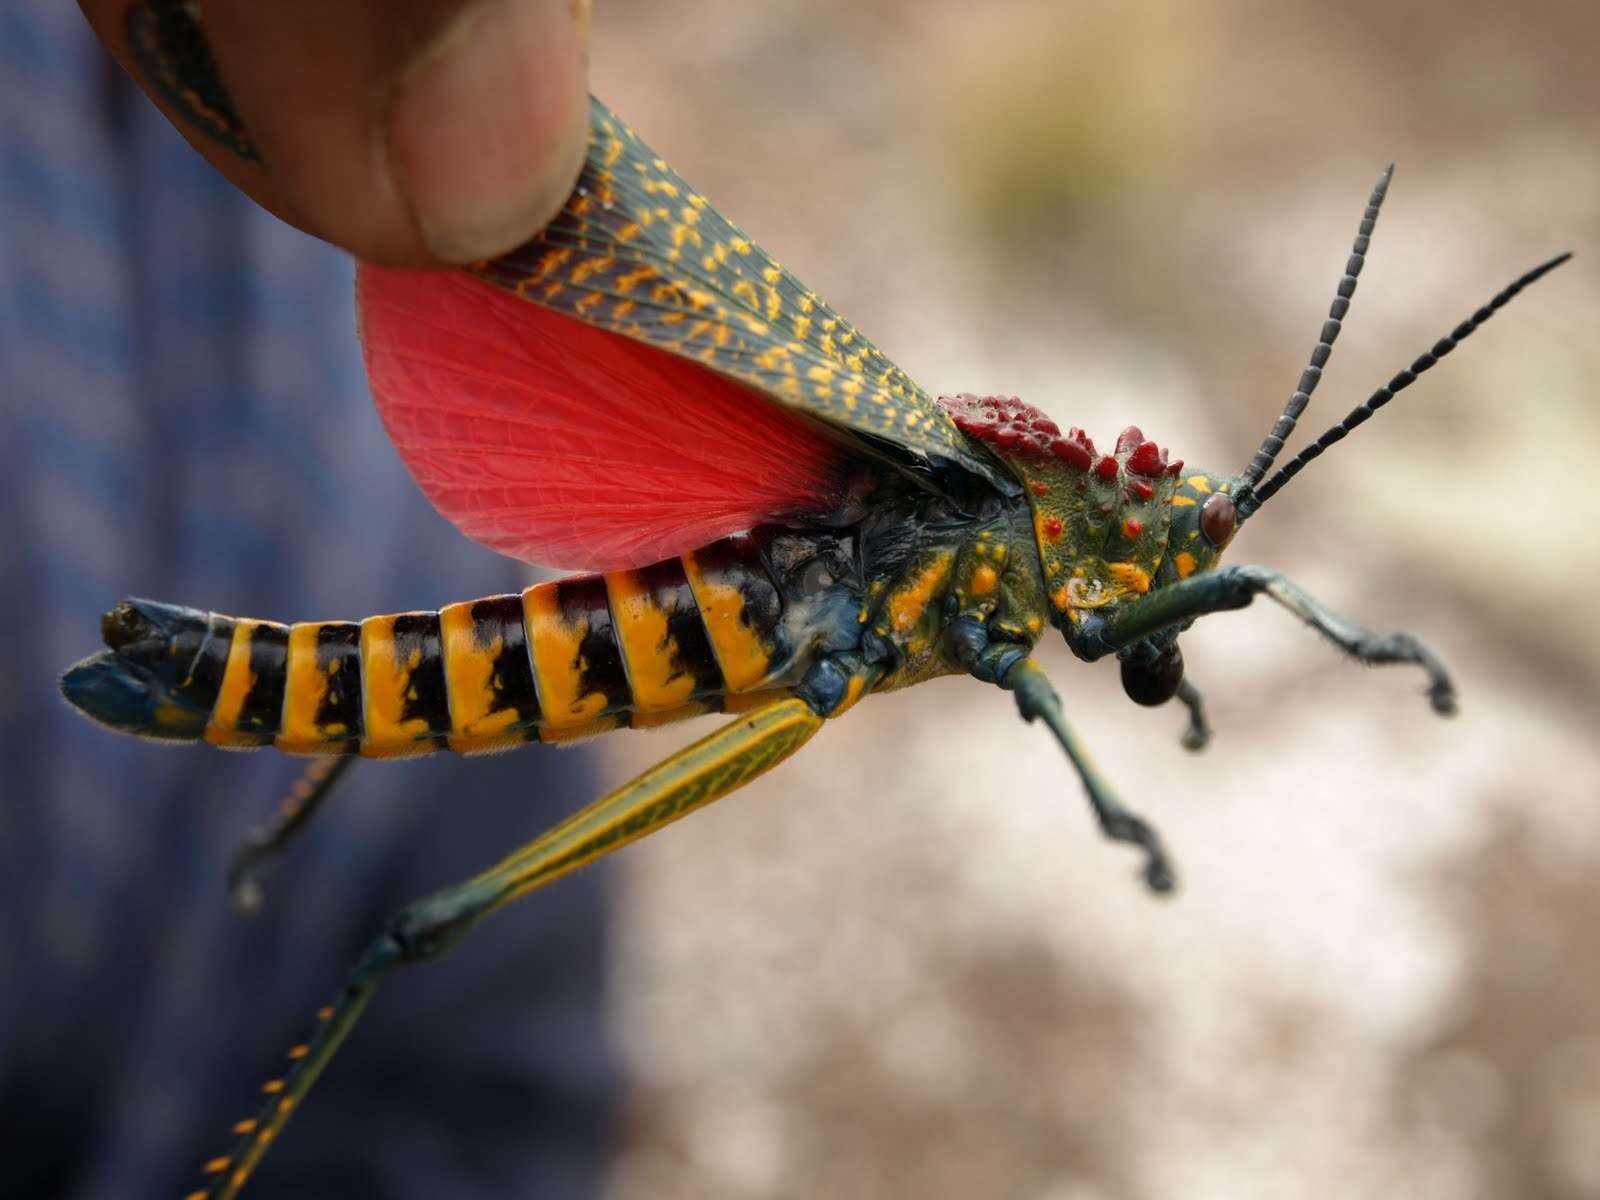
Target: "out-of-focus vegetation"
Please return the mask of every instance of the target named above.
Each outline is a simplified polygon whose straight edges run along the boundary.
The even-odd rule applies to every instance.
[[[1595,380],[1600,377],[1599,9],[1589,3],[1108,4],[912,2],[660,5],[612,0],[596,11],[594,87],[721,207],[861,326],[930,390],[1014,392],[1105,440],[1133,421],[1192,464],[1241,467],[1300,375],[1375,173],[1392,158],[1399,168],[1352,314],[1301,437],[1318,433],[1525,267],[1562,248],[1579,254],[1262,510],[1229,557],[1273,564],[1360,621],[1423,634],[1458,673],[1464,713],[1440,723],[1404,673],[1354,670],[1275,610],[1212,618],[1184,640],[1192,675],[1210,698],[1218,740],[1198,759],[1178,749],[1179,715],[1129,706],[1111,669],[1083,668],[1055,645],[1043,652],[1081,732],[1124,794],[1163,824],[1184,872],[1184,893],[1165,906],[1139,893],[1131,859],[1095,838],[1067,763],[994,692],[949,680],[867,703],[766,782],[629,853],[631,884],[615,1009],[639,1086],[613,1179],[616,1198],[879,1197],[1591,1196],[1600,1191],[1600,950],[1600,630]],[[669,750],[677,732],[610,742],[618,775]]]

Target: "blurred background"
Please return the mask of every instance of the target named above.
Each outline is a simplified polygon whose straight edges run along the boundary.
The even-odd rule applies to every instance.
[[[1129,705],[1110,664],[1087,668],[1048,638],[1042,657],[1104,771],[1168,835],[1183,877],[1176,900],[1154,903],[1134,884],[1134,857],[1099,841],[1066,761],[997,691],[950,679],[871,701],[751,790],[631,850],[624,859],[613,1012],[633,1091],[611,1193],[617,1199],[795,1197],[1571,1197],[1600,1195],[1600,636],[1595,619],[1600,315],[1599,11],[1590,3],[1048,3],[1023,0],[660,4],[596,4],[592,86],[693,183],[932,391],[1012,392],[1104,440],[1132,421],[1188,462],[1237,471],[1278,414],[1316,337],[1372,181],[1388,160],[1398,169],[1339,350],[1292,447],[1326,428],[1523,269],[1564,248],[1578,257],[1515,303],[1387,410],[1303,475],[1246,528],[1229,559],[1274,565],[1355,620],[1423,635],[1456,673],[1463,711],[1448,723],[1429,713],[1414,672],[1356,669],[1270,604],[1205,621],[1183,641],[1191,676],[1208,696],[1217,739],[1198,757],[1179,748],[1180,714]],[[617,779],[700,729],[602,742]]]
[[[1200,757],[1180,749],[1181,714],[1128,704],[1110,664],[1086,668],[1050,639],[1040,654],[1106,774],[1167,836],[1183,878],[1174,901],[1153,902],[1135,882],[1135,857],[1100,841],[1069,765],[1001,692],[951,679],[871,701],[753,788],[492,922],[445,965],[396,978],[260,1176],[261,1195],[447,1195],[429,1171],[522,1195],[727,1200],[814,1196],[1095,1200],[1279,1196],[1576,1197],[1600,1195],[1600,761],[1595,468],[1600,311],[1599,11],[1582,0],[1300,3],[782,2],[599,0],[594,15],[592,87],[685,176],[933,392],[1012,392],[1104,441],[1133,421],[1189,464],[1238,470],[1300,377],[1377,171],[1399,165],[1339,351],[1291,449],[1331,424],[1516,274],[1562,248],[1578,253],[1251,521],[1229,559],[1274,565],[1354,620],[1423,635],[1456,673],[1463,712],[1449,723],[1430,714],[1414,672],[1358,670],[1271,605],[1204,621],[1183,643],[1217,733]],[[117,368],[36,334],[61,296],[103,295],[104,246],[81,246],[80,170],[108,170],[137,200],[123,227],[194,247],[188,194],[215,181],[151,111],[100,108],[104,61],[23,44],[10,24],[6,112],[47,149],[76,145],[63,121],[111,122],[49,192],[29,158],[6,159],[8,307],[0,367],[40,363],[36,393],[8,384],[16,426],[0,499],[32,520],[2,546],[5,619],[56,623],[10,646],[0,863],[0,1145],[54,1135],[46,1157],[81,1197],[176,1193],[390,908],[467,870],[711,726],[600,741],[591,759],[524,753],[400,785],[403,769],[372,771],[284,869],[266,923],[242,928],[222,904],[221,863],[295,773],[282,759],[207,755],[196,769],[49,709],[53,671],[93,647],[95,614],[124,590],[296,620],[434,604],[506,586],[509,568],[457,540],[408,488],[345,364],[309,381],[292,338],[246,358],[254,400],[223,457],[196,434],[197,479],[169,469],[177,407],[130,421]],[[238,269],[212,292],[195,262],[162,258],[171,336],[197,348],[137,387],[199,405],[237,403],[238,364],[191,335],[199,312],[273,317],[301,339],[352,345],[347,324],[284,296],[343,295],[349,279],[266,218],[241,218],[210,252]],[[187,539],[153,560],[104,495],[27,488],[133,444]],[[339,521],[297,565],[267,569],[236,531],[250,521],[309,529],[331,512]],[[87,43],[75,12],[36,0],[40,27]],[[159,797],[106,799],[136,769],[158,777]],[[64,568],[23,557],[30,536],[78,556]],[[129,344],[167,336],[146,305]],[[384,571],[352,569],[355,546],[392,559]],[[47,443],[95,452],[58,462],[27,448]],[[52,81],[92,112],[41,101]],[[22,888],[18,865],[39,866],[49,886]],[[600,1179],[598,1139],[621,1104]]]

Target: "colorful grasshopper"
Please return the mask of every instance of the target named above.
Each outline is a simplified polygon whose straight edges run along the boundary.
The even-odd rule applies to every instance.
[[[1106,451],[1015,398],[929,397],[861,335],[714,210],[598,101],[580,184],[552,225],[517,252],[451,276],[363,267],[357,288],[365,353],[377,405],[391,436],[428,498],[472,538],[529,561],[595,572],[426,612],[287,626],[132,599],[104,618],[105,650],[75,665],[62,680],[66,698],[99,722],[143,736],[319,755],[404,756],[448,748],[470,754],[725,711],[735,718],[472,879],[406,907],[369,947],[320,1026],[230,1154],[210,1161],[201,1197],[234,1197],[392,967],[442,955],[481,919],[544,885],[735,790],[785,759],[864,696],[959,672],[1013,692],[1025,720],[1043,719],[1080,775],[1104,834],[1141,848],[1149,887],[1166,892],[1174,876],[1155,829],[1122,805],[1072,733],[1061,700],[1028,653],[1048,625],[1085,661],[1117,655],[1127,695],[1146,706],[1180,699],[1194,748],[1208,738],[1199,694],[1184,678],[1177,638],[1197,617],[1270,597],[1359,661],[1421,666],[1434,710],[1454,711],[1453,685],[1435,657],[1410,635],[1375,636],[1339,617],[1270,568],[1217,565],[1241,524],[1306,464],[1378,409],[1564,254],[1522,276],[1277,473],[1264,478],[1318,382],[1352,295],[1390,172],[1376,186],[1311,363],[1278,422],[1242,474],[1185,468],[1132,426]],[[246,864],[285,839],[287,827],[245,853]]]

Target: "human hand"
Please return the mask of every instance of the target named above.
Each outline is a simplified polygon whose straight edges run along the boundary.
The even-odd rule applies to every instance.
[[[584,153],[588,119],[586,88],[588,0],[201,0],[80,0],[80,6],[103,43],[188,140],[233,183],[284,220],[372,261],[394,265],[461,263],[502,253],[530,237],[557,211],[574,186]]]

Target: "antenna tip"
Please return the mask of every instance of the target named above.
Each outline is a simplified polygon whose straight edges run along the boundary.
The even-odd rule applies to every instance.
[[[1390,162],[1381,171],[1373,187],[1369,204],[1374,207],[1380,205],[1385,198],[1395,169],[1394,163]]]
[[[1520,282],[1524,286],[1531,283],[1570,260],[1573,256],[1573,252],[1567,251],[1559,254],[1537,266],[1528,272]]]

